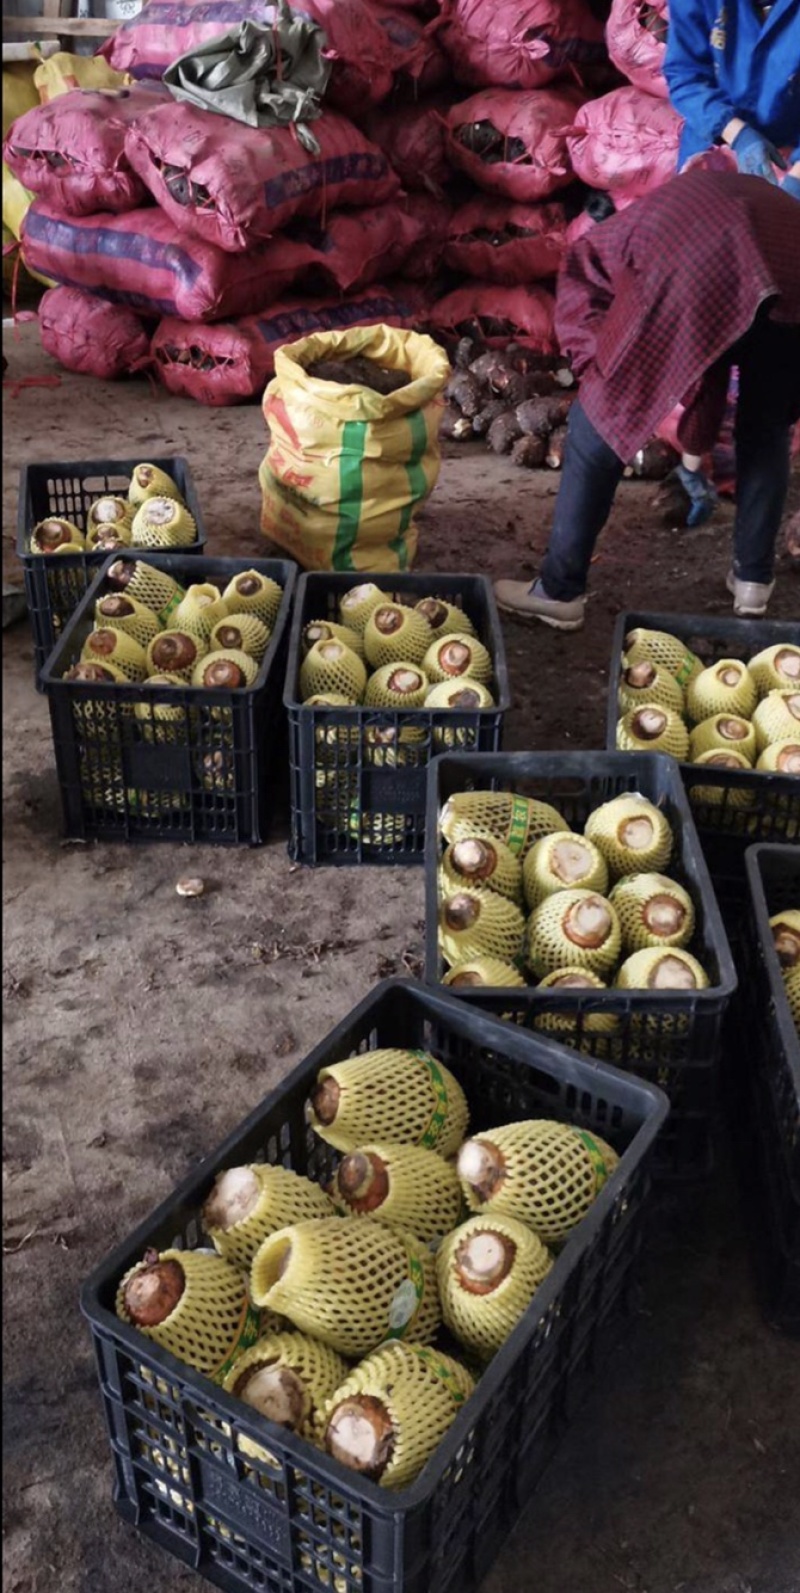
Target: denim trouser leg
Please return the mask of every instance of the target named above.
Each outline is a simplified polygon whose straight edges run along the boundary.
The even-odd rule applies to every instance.
[[[589,566],[597,539],[608,518],[624,464],[596,431],[577,400],[571,406],[562,473],[548,548],[540,572],[540,578],[547,596],[555,600],[568,601],[582,595],[586,589]]]
[[[768,584],[773,578],[775,545],[786,500],[789,479],[791,427],[800,414],[800,328],[771,322],[763,312],[733,352],[733,362],[739,366],[739,393],[735,426],[737,495],[733,571],[740,580]]]

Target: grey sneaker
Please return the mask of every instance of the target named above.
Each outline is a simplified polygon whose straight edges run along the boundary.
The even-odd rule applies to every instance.
[[[586,597],[582,595],[574,599],[564,601],[547,598],[538,580],[532,588],[529,582],[523,581],[500,580],[493,585],[498,608],[518,618],[535,619],[555,629],[566,631],[575,631],[584,625]]]
[[[729,571],[726,581],[727,590],[734,596],[734,613],[739,617],[761,618],[766,612],[767,606],[775,587],[775,582],[765,583],[749,582],[738,579],[733,571]]]

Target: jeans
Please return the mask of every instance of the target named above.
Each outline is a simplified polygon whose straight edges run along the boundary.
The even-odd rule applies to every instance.
[[[728,369],[739,366],[739,392],[735,424],[737,496],[733,544],[733,571],[740,580],[768,584],[773,578],[775,545],[785,504],[789,479],[791,427],[800,415],[800,327],[775,324],[761,311],[745,336],[722,357]],[[597,539],[609,516],[624,464],[590,423],[578,400],[571,407],[562,475],[548,548],[539,575],[547,597],[567,602],[585,593],[590,563]]]

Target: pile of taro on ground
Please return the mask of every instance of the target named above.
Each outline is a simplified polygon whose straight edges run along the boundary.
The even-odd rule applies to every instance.
[[[107,63],[120,75],[118,93],[70,91],[20,116],[5,138],[4,159],[34,197],[21,228],[24,263],[57,284],[41,301],[43,345],[65,366],[107,378],[148,368],[171,390],[217,406],[258,398],[272,373],[275,348],[313,330],[381,322],[430,331],[461,364],[451,385],[445,429],[456,436],[471,428],[524,463],[556,462],[568,405],[567,380],[553,330],[554,280],[568,242],[674,174],[681,121],[668,103],[662,70],[668,22],[666,0],[363,0],[303,0],[302,10],[323,28],[333,65],[321,116],[312,123],[319,153],[307,153],[293,125],[261,130],[176,100],[159,80],[174,59],[254,16],[253,0],[226,0],[215,7],[213,23],[159,0],[151,0],[102,47]],[[488,372],[498,349],[509,367],[498,387]],[[255,21],[268,22],[274,11],[266,0]]]

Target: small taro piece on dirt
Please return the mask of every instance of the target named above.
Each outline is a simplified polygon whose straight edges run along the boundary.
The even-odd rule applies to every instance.
[[[461,441],[465,440],[473,435],[473,422],[461,413],[453,404],[445,406],[440,426],[440,433],[443,438],[456,441]]]
[[[497,454],[505,454],[509,452],[512,446],[522,434],[521,429],[513,411],[509,410],[492,422],[489,428],[487,440],[491,451]]]
[[[518,466],[529,469],[544,466],[547,452],[547,443],[544,438],[530,435],[522,435],[513,445],[511,451],[512,462]]]
[[[545,398],[530,398],[518,405],[515,412],[517,422],[523,434],[532,437],[544,439],[548,438],[553,428],[550,416],[551,402]]]
[[[479,436],[485,435],[494,421],[508,410],[508,404],[502,398],[496,398],[488,401],[473,419],[471,424],[473,433]]]
[[[481,382],[470,371],[456,370],[450,379],[445,389],[445,397],[448,402],[457,405],[463,415],[471,420],[478,414],[484,402],[484,394]]]
[[[564,449],[567,436],[567,426],[555,428],[549,438],[546,460],[547,466],[556,469],[562,468]]]

